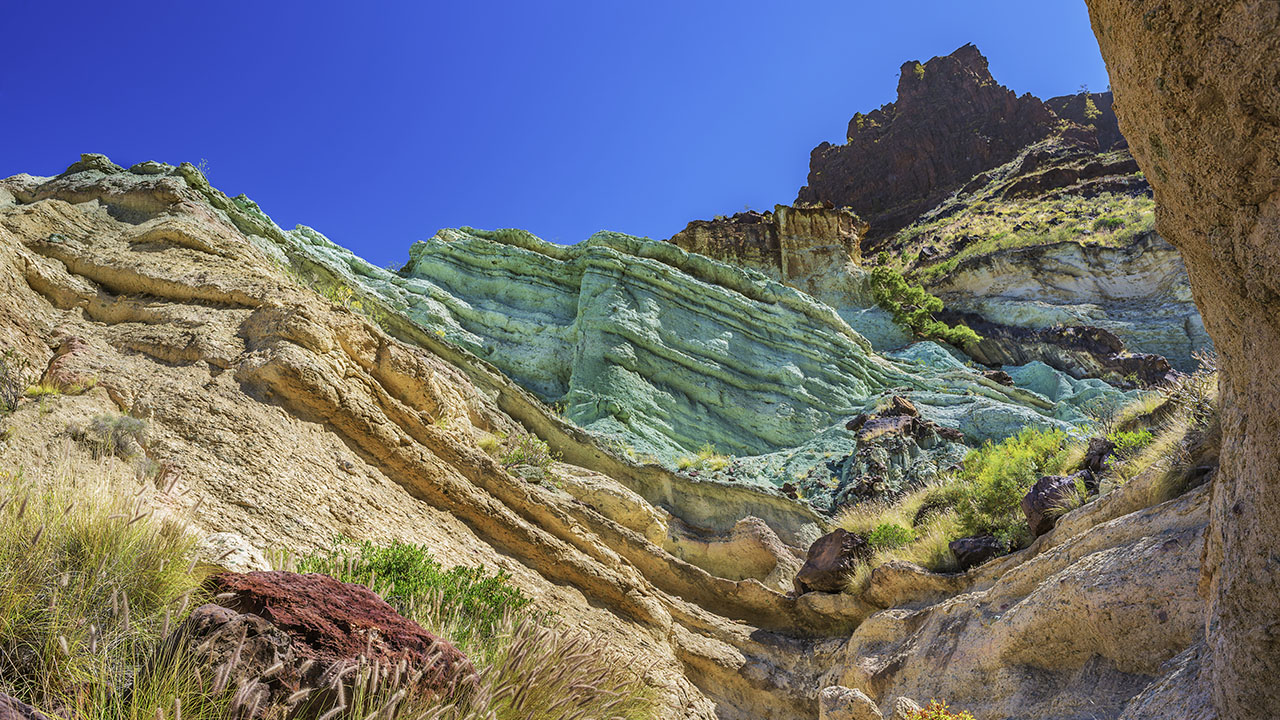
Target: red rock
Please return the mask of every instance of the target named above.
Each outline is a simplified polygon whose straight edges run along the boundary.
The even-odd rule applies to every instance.
[[[350,662],[362,656],[373,662],[393,665],[403,660],[411,667],[424,673],[422,686],[433,689],[445,689],[465,678],[473,678],[476,672],[469,660],[450,643],[433,635],[399,613],[374,593],[362,586],[340,582],[325,575],[269,572],[223,573],[210,578],[206,586],[215,596],[219,605],[234,612],[260,617],[289,637],[292,655],[299,661],[313,660],[315,666],[330,666],[338,662]]]
[[[834,146],[824,142],[812,151],[808,184],[799,191],[798,202],[829,202],[838,207],[850,207],[870,223],[873,239],[892,233],[978,174],[1013,159],[1022,148],[1053,133],[1057,119],[1041,100],[1028,94],[1021,96],[993,81],[986,60],[974,45],[967,45],[946,56],[934,58],[923,64],[908,61],[901,68],[897,100],[869,113],[855,115],[848,128],[848,144]]]

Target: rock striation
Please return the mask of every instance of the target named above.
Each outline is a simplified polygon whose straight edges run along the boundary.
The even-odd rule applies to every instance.
[[[637,660],[660,703],[659,718],[811,720],[820,713],[820,689],[839,685],[861,692],[888,717],[901,697],[943,697],[981,714],[1051,719],[1085,713],[1115,717],[1128,707],[1159,708],[1204,696],[1193,645],[1205,616],[1195,590],[1208,507],[1206,487],[1152,508],[1142,477],[1065,516],[1029,548],[960,574],[936,575],[902,562],[877,568],[864,595],[780,592],[778,578],[794,572],[814,540],[832,529],[824,515],[764,484],[691,476],[641,462],[560,415],[469,347],[499,346],[523,317],[462,288],[447,298],[418,277],[376,269],[306,228],[282,231],[247,198],[227,199],[190,165],[123,168],[89,155],[58,178],[15,177],[0,181],[0,345],[22,354],[41,376],[93,380],[75,393],[21,402],[0,428],[0,459],[33,472],[65,457],[105,464],[153,512],[182,516],[238,563],[257,564],[264,551],[306,553],[336,537],[423,544],[443,563],[506,569],[537,604]],[[632,324],[653,334],[626,341],[657,354],[662,293],[681,292],[686,329],[735,327],[771,352],[814,355],[799,382],[816,399],[850,367],[883,374],[860,406],[802,445],[731,461],[768,468],[770,478],[839,460],[867,441],[956,431],[968,441],[1032,422],[1071,428],[1081,403],[1122,396],[1098,380],[1077,380],[1036,362],[990,378],[931,342],[877,354],[834,314],[801,292],[662,243],[605,235],[572,252],[519,236],[496,239],[475,232],[447,231],[422,250],[442,255],[419,266],[470,262],[480,268],[467,279],[534,286],[524,300],[591,307],[592,296],[613,291],[631,298],[599,306],[618,309],[611,348]],[[96,460],[68,427],[108,412],[146,420],[144,456],[162,470],[163,482],[142,478],[131,461],[112,456]],[[508,469],[485,449],[495,440],[536,434],[562,457],[536,482]],[[264,657],[283,645],[282,633],[225,608],[204,619],[253,638]],[[701,384],[725,388],[722,404],[751,398],[737,375],[698,371]],[[862,439],[845,423],[862,413],[879,419]],[[698,367],[670,350],[667,367]]]

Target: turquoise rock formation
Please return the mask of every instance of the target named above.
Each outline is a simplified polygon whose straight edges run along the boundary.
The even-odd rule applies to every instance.
[[[1027,426],[1073,430],[1088,420],[1082,410],[1095,403],[1122,403],[1127,397],[1102,381],[1077,381],[1039,363],[1009,370],[1016,384],[1009,388],[987,379],[950,351],[932,342],[919,342],[895,352],[879,354],[830,307],[754,271],[721,263],[668,244],[615,233],[599,233],[574,247],[553,245],[522,231],[445,230],[411,248],[409,261],[398,273],[371,266],[307,227],[288,232],[305,254],[423,326],[493,364],[581,427],[610,438],[621,452],[669,465],[705,447],[739,458],[720,474],[740,482],[774,484],[820,475],[832,459],[852,455],[857,441],[843,423],[896,393],[912,400],[926,419],[963,432],[969,444],[1001,439]],[[944,443],[902,461],[936,470],[939,452],[952,459],[963,450]]]

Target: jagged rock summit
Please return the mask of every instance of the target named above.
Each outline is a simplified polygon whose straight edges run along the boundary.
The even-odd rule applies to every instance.
[[[901,66],[897,100],[868,113],[857,113],[849,123],[846,145],[820,144],[811,154],[808,184],[800,190],[797,200],[851,207],[870,223],[873,238],[893,233],[978,173],[1007,162],[1026,146],[1053,133],[1060,118],[1046,104],[1028,93],[1020,96],[996,82],[989,72],[987,59],[970,43],[945,56],[935,57],[926,62],[908,61]],[[1057,105],[1069,111],[1070,103],[1058,100]],[[1113,133],[1105,136],[1114,142]]]

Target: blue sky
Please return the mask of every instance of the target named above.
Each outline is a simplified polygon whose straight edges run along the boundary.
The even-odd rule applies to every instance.
[[[572,244],[603,228],[667,238],[693,219],[790,202],[806,179],[809,149],[823,141],[841,142],[849,116],[893,100],[900,63],[948,53],[969,41],[978,44],[1001,84],[1045,98],[1109,83],[1082,0],[859,2],[771,2],[702,0],[627,2],[343,2],[268,0],[257,2],[15,2],[5,10],[6,60],[0,72],[1,174],[57,174],[84,152],[102,152],[124,165],[147,160],[207,162],[211,182],[229,194],[247,193],[284,227],[307,223],[379,265],[404,260],[409,244],[448,226],[521,227],[552,241]]]

